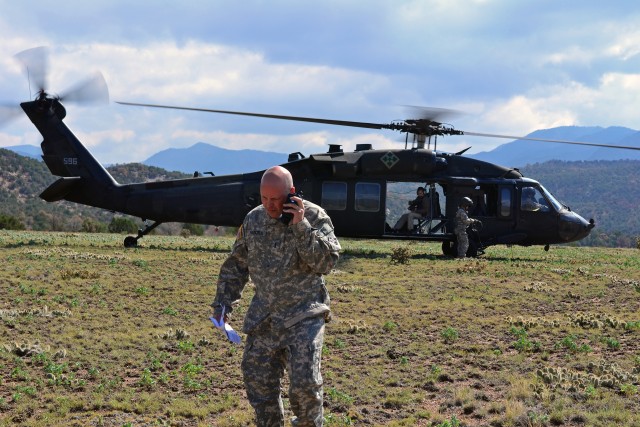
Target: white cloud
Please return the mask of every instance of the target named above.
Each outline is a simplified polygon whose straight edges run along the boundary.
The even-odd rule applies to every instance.
[[[599,1],[583,0],[578,6],[550,1],[536,8],[524,3],[495,0],[415,0],[398,2],[383,0],[367,3],[343,2],[320,6],[283,1],[251,5],[257,17],[239,13],[249,5],[234,5],[223,9],[220,2],[204,2],[150,10],[147,17],[142,4],[131,5],[131,13],[122,13],[124,3],[99,1],[40,10],[33,21],[27,6],[9,2],[0,6],[0,32],[5,35],[0,50],[0,87],[8,101],[26,100],[29,88],[18,63],[11,58],[16,52],[38,45],[52,46],[50,90],[60,92],[95,69],[103,70],[113,99],[189,106],[386,123],[402,117],[393,107],[412,104],[459,108],[472,114],[451,121],[459,129],[479,132],[522,135],[537,129],[569,124],[640,127],[635,111],[640,87],[638,75],[629,72],[640,51],[640,20],[629,4],[610,7]],[[402,146],[402,136],[386,131],[377,132],[285,122],[113,106],[89,110],[69,105],[66,123],[105,163],[139,161],[164,148],[189,146],[201,140],[230,148],[257,148],[282,152],[301,151],[308,153],[325,151],[328,143],[342,144],[349,151],[358,143],[372,143],[377,148]],[[3,129],[0,143],[39,143],[41,138],[25,118],[20,124]],[[447,137],[438,146],[453,151],[472,145],[483,150],[506,141],[463,137]],[[43,18],[52,12],[60,24],[55,26]],[[101,16],[100,20],[82,20],[91,16]]]
[[[595,53],[588,51],[581,47],[573,45],[562,51],[549,54],[542,58],[542,64],[546,63],[554,65],[571,64],[587,64],[595,58]]]
[[[86,132],[76,132],[76,135],[88,149],[94,148],[106,143],[104,142],[119,144],[130,142],[135,135],[134,130],[127,130],[115,129],[113,130]]]
[[[372,144],[373,148],[379,149],[388,148],[399,148],[400,143],[389,139],[379,134],[372,134],[368,133],[351,137],[342,135],[333,134],[329,132],[312,132],[289,135],[278,135],[247,133],[241,134],[232,134],[220,131],[206,132],[190,131],[175,131],[171,136],[176,140],[182,141],[185,147],[192,145],[195,141],[206,142],[228,149],[243,149],[247,148],[265,151],[273,151],[285,153],[299,151],[306,155],[326,151],[329,144],[340,144],[346,152],[355,150],[357,144]]]
[[[637,20],[635,20],[628,24],[622,24],[619,22],[611,24],[606,33],[611,35],[604,52],[605,55],[620,59],[626,61],[636,57],[640,52],[640,30],[638,30],[638,24]]]
[[[630,29],[616,25],[615,28],[602,28],[600,32],[601,36],[594,40],[593,35],[587,28],[583,29],[585,35],[583,39],[572,38],[573,42],[543,56],[542,63],[556,66],[561,65],[574,65],[589,66],[595,62],[617,60],[628,61],[636,57],[640,52],[640,32],[635,29]],[[613,69],[616,66],[610,65]]]
[[[473,119],[470,124],[474,128],[469,130],[507,135],[523,136],[536,130],[562,126],[578,125],[587,126],[625,126],[634,129],[640,128],[640,120],[634,107],[637,103],[640,92],[640,74],[605,73],[596,87],[590,87],[574,82],[564,85],[555,85],[543,86],[533,89],[527,95],[520,95],[504,100],[499,100],[485,107],[477,119]],[[506,141],[496,139],[475,142],[473,152],[490,150]]]
[[[8,147],[22,144],[22,138],[19,136],[9,134],[5,133],[0,133],[0,147]]]
[[[106,76],[112,99],[161,103],[178,103],[189,106],[205,106],[232,102],[237,105],[267,100],[290,99],[296,102],[306,102],[321,99],[326,103],[339,96],[344,99],[354,94],[361,98],[361,92],[373,92],[388,85],[388,79],[381,75],[332,67],[291,63],[270,63],[261,53],[191,40],[181,47],[174,42],[164,41],[137,47],[112,44],[101,44],[66,46],[58,61],[62,69],[55,74],[57,78],[65,74],[77,74],[77,69],[101,68]]]
[[[520,95],[512,98],[503,103],[496,105],[484,114],[485,122],[491,126],[507,126],[504,131],[510,134],[528,133],[538,129],[542,129],[559,126],[571,125],[575,122],[575,118],[570,111],[564,111],[558,108],[558,104],[554,104],[550,103],[548,98],[530,98]]]

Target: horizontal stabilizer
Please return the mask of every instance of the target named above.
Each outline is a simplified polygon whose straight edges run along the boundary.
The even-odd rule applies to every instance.
[[[68,193],[78,184],[79,184],[82,179],[83,178],[75,176],[77,177],[64,177],[59,179],[52,184],[39,195],[44,200],[48,202],[52,202],[56,201],[63,200]]]

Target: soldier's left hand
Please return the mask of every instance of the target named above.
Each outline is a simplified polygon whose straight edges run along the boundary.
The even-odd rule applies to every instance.
[[[294,225],[302,221],[304,217],[304,213],[305,211],[303,202],[301,198],[297,196],[292,196],[291,199],[295,201],[296,204],[286,203],[283,205],[284,209],[283,210],[294,215],[289,225]]]

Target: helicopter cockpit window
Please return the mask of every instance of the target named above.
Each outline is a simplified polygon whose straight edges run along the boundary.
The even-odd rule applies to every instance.
[[[541,190],[545,197],[550,203],[556,211],[560,211],[563,207],[563,205],[545,188],[541,186]]]
[[[344,182],[324,182],[322,185],[322,191],[321,206],[326,210],[345,210],[347,205],[347,184]]]
[[[355,210],[359,211],[376,212],[380,210],[380,184],[374,183],[356,183],[355,190]]]
[[[539,212],[545,212],[549,211],[549,206],[547,201],[540,191],[534,187],[526,187],[522,189],[521,204],[521,211]]]

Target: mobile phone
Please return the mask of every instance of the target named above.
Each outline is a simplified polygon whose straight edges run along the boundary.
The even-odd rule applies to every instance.
[[[293,215],[292,213],[283,211],[281,215],[280,220],[283,224],[288,225],[291,221],[293,219]],[[287,196],[287,201],[284,203],[288,203],[292,204],[297,205],[295,201],[291,198],[294,196],[302,197],[299,193],[289,193]]]

